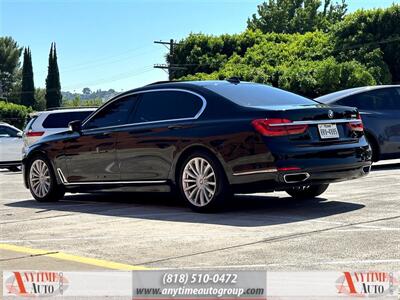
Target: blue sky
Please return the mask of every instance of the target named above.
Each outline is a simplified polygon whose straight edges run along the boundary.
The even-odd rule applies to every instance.
[[[153,44],[154,40],[182,39],[191,32],[200,32],[217,35],[224,33],[237,33],[245,30],[247,18],[256,11],[256,6],[263,0],[116,0],[112,1],[98,0],[0,0],[0,28],[1,36],[12,36],[22,46],[30,46],[32,53],[36,87],[44,87],[47,73],[48,54],[51,42],[57,42],[57,47],[62,89],[72,91],[80,91],[86,86],[93,90],[114,88],[118,91],[130,89],[155,81],[168,79],[164,71],[151,68],[156,63],[165,63],[164,56],[168,51],[164,46]],[[347,0],[350,12],[360,8],[386,7],[394,3],[400,3],[400,0]]]

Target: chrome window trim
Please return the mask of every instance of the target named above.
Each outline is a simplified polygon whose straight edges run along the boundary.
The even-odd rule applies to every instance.
[[[194,117],[184,118],[171,119],[152,121],[125,124],[121,125],[109,126],[102,127],[89,129],[82,129],[83,132],[87,132],[99,130],[104,129],[108,129],[120,127],[134,126],[136,125],[155,124],[165,122],[177,121],[181,121],[194,120],[199,118],[204,111],[207,105],[207,101],[204,97],[197,93],[189,90],[178,88],[166,88],[164,89],[154,89],[141,91],[137,91],[122,95],[117,97],[106,104],[87,119],[86,119],[82,125],[82,128],[87,123],[101,111],[114,102],[126,97],[145,93],[156,92],[171,91],[180,92],[184,92],[189,93],[196,96],[202,100],[202,106]]]
[[[357,119],[331,119],[329,120],[320,120],[300,121],[296,121],[289,123],[270,124],[269,126],[273,127],[274,126],[284,126],[299,125],[303,125],[322,124],[330,124],[343,123],[347,123],[351,122],[353,123],[358,122],[356,123],[361,123],[361,120]]]

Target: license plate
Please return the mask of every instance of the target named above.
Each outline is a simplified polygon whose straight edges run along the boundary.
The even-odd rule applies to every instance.
[[[339,132],[338,132],[336,124],[319,124],[318,127],[321,139],[326,139],[339,138]]]

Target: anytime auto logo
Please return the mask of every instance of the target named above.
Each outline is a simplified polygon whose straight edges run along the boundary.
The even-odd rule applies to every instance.
[[[339,277],[336,281],[336,285],[338,293],[346,296],[371,297],[378,297],[386,295],[393,295],[398,285],[398,281],[393,273],[389,272],[343,272],[343,275]]]
[[[12,272],[10,276],[5,279],[6,294],[11,295],[29,297],[38,297],[49,296],[62,295],[68,287],[69,283],[67,279],[62,272],[46,271],[25,271],[21,272]]]

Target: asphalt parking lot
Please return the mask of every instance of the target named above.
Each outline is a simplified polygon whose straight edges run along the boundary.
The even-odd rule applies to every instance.
[[[0,203],[1,207],[0,266],[1,270],[20,269],[45,269],[68,270],[164,268],[227,268],[282,270],[339,270],[346,269],[369,270],[400,270],[400,160],[377,164],[367,178],[331,185],[327,192],[315,200],[296,202],[282,193],[247,195],[237,195],[230,207],[218,214],[199,214],[192,212],[169,195],[119,194],[67,194],[62,202],[47,204],[37,203],[23,186],[21,174],[0,170]]]

